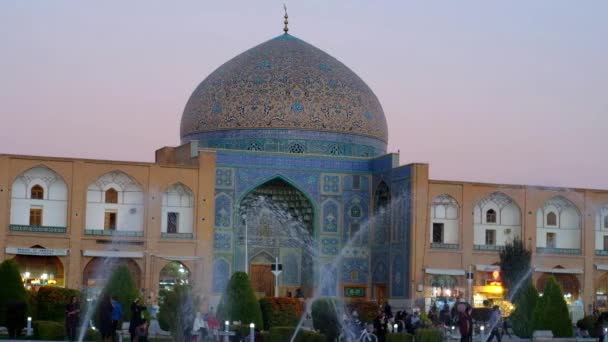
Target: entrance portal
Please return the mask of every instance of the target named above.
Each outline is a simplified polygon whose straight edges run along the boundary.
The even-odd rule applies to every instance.
[[[280,294],[300,288],[306,293],[311,293],[314,278],[312,256],[316,249],[316,244],[313,238],[313,231],[314,213],[312,204],[302,192],[280,178],[275,178],[265,183],[248,193],[241,201],[238,212],[239,213],[236,244],[237,269],[242,269],[248,264],[251,281],[255,290],[261,295],[272,296],[274,292],[274,276],[271,272],[271,264],[275,263],[276,257],[283,266],[283,271],[279,277]],[[264,262],[260,261],[260,255],[264,255]]]

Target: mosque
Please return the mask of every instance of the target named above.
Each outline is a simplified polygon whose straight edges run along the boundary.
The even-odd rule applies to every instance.
[[[319,284],[319,274],[331,275],[321,288],[322,295],[392,302],[398,306],[464,297],[479,304],[486,299],[501,299],[499,252],[505,243],[519,236],[533,252],[534,282],[541,290],[549,275],[556,275],[570,303],[584,303],[585,309],[605,306],[608,294],[608,191],[433,180],[429,179],[429,165],[417,163],[400,165],[399,154],[387,153],[388,132],[386,119],[378,98],[359,76],[332,56],[289,33],[286,22],[284,33],[248,50],[223,64],[200,83],[186,103],[181,122],[181,146],[160,148],[153,163],[43,157],[2,154],[0,160],[0,232],[1,259],[14,258],[20,265],[26,286],[54,285],[82,289],[100,288],[109,274],[103,263],[110,259],[129,267],[145,298],[154,301],[160,290],[180,282],[191,282],[210,304],[216,303],[233,271],[247,271],[259,296],[274,295],[273,263],[281,263],[284,269],[278,278],[279,295],[301,289],[308,297]],[[289,223],[277,217],[256,213],[255,200],[264,197],[313,238],[314,253],[274,228]]]

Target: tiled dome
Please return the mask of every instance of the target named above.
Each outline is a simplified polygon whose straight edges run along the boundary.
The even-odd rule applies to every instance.
[[[286,33],[248,50],[230,60],[213,72],[195,89],[186,106],[181,120],[181,134],[182,142],[199,139],[202,133],[209,132],[243,130],[288,130],[292,134],[305,131],[340,133],[367,137],[385,146],[388,139],[387,124],[381,105],[372,90],[353,71],[331,56],[317,48],[291,35]],[[305,139],[311,136],[308,132]],[[255,135],[249,131],[249,136]]]

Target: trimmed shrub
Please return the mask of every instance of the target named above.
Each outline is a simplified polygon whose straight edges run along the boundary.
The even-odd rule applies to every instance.
[[[355,310],[357,311],[359,318],[362,322],[370,323],[373,322],[377,315],[380,308],[378,304],[374,302],[368,301],[357,301],[347,304],[348,312],[351,313]]]
[[[406,333],[390,333],[386,335],[386,342],[413,342],[413,340],[414,336],[410,334]]]
[[[296,298],[278,297],[279,298],[270,297],[266,297],[259,300],[265,330],[268,330],[273,327],[282,326],[280,327],[296,326],[304,312],[304,303]]]
[[[531,338],[534,330],[533,321],[533,314],[539,298],[539,295],[536,289],[530,281],[527,286],[521,291],[515,304],[516,308],[509,318],[511,324],[515,335],[521,338]]]
[[[104,295],[116,296],[119,302],[121,303],[124,317],[123,318],[125,321],[130,320],[131,313],[130,306],[135,299],[139,297],[139,291],[127,266],[121,265],[114,269],[100,298],[104,298]]]
[[[44,286],[39,289],[35,299],[36,304],[37,320],[44,321],[48,321],[65,322],[65,312],[67,304],[69,304],[72,296],[79,298],[81,296],[78,290],[48,286]]]
[[[501,277],[505,285],[509,290],[508,296],[517,301],[522,289],[517,286],[520,282],[525,284],[532,275],[531,268],[531,251],[526,248],[524,241],[522,241],[520,237],[515,237],[512,242],[507,242],[499,254],[500,260]]]
[[[545,286],[542,297],[538,301],[533,314],[533,324],[534,330],[552,330],[554,337],[573,337],[573,332],[572,323],[570,320],[568,308],[561,289],[554,276],[550,277]]]
[[[253,322],[256,326],[261,327],[263,322],[261,309],[253,290],[248,275],[243,272],[235,272],[232,276],[228,284],[226,290],[223,294],[217,309],[220,321],[239,321],[244,324],[248,324]]]
[[[290,341],[295,331],[295,327],[275,327],[271,328],[269,332],[270,342],[281,342]],[[304,330],[300,330],[294,340],[296,342],[325,342],[326,340],[324,335],[311,331]],[[264,342],[268,341],[265,338]]]
[[[415,341],[418,342],[442,342],[443,340],[443,334],[441,330],[434,328],[420,328],[415,330]]]
[[[183,333],[192,331],[193,322],[196,314],[195,311],[198,306],[198,300],[193,295],[189,285],[175,285],[172,291],[164,291],[162,295],[164,299],[159,309],[158,320],[161,329],[172,332],[176,340],[180,341],[187,340]]]
[[[318,298],[312,305],[312,316],[314,328],[324,334],[329,341],[334,341],[339,335],[339,328],[340,324],[338,320],[339,315],[336,309],[340,307],[342,304],[340,300],[336,298]]]
[[[23,285],[18,265],[15,261],[9,259],[0,263],[0,279],[2,279],[2,284],[0,287],[0,326],[7,326],[7,310],[9,306],[15,303],[22,303],[27,311],[27,300],[28,298],[26,290]],[[27,312],[23,312],[24,317]]]
[[[52,321],[33,321],[32,324],[34,331],[34,336],[39,339],[44,340],[64,340],[65,336],[65,329],[64,325],[58,322]]]

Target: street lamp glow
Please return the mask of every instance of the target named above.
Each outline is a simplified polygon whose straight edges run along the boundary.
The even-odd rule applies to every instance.
[[[255,328],[255,324],[254,323],[250,323],[250,328],[253,328],[251,329]]]
[[[480,329],[483,334],[484,329],[485,331],[483,324],[480,328]]]
[[[25,272],[24,275],[25,278],[29,278],[31,275],[31,273],[29,272]]]
[[[397,332],[398,328],[398,324],[394,324],[393,327],[393,332]]]
[[[41,279],[46,280],[48,278],[48,274],[47,273],[43,273],[41,276]]]

